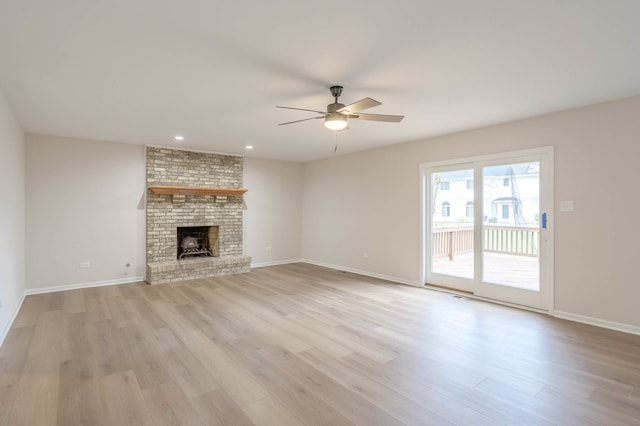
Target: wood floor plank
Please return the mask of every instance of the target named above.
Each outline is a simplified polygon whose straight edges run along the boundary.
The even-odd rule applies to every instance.
[[[191,425],[195,426],[205,424],[206,420],[202,419],[186,396],[182,393],[181,388],[174,383],[168,382],[161,385],[142,390],[145,400],[145,402],[151,417],[151,423],[155,426]]]
[[[153,387],[157,387],[166,383],[172,382],[172,375],[166,359],[162,353],[158,351],[155,336],[155,329],[149,329],[141,326],[141,324],[137,324],[128,326],[129,335],[135,340],[136,351],[132,353],[132,369],[142,390]],[[130,348],[135,344],[131,344],[127,346]]]
[[[527,392],[522,392],[518,389],[496,381],[492,379],[487,378],[473,388],[475,391],[479,391],[484,400],[489,400],[498,401],[498,405],[494,403],[491,409],[495,412],[499,412],[505,415],[506,419],[515,417],[521,419],[523,423],[530,424],[550,425],[562,420],[561,418],[556,418],[552,411],[551,414],[545,410],[536,410],[537,405],[535,400],[535,396]],[[497,414],[492,417],[498,418]]]
[[[50,292],[52,293],[47,293],[40,295],[44,298],[43,307],[43,311],[55,311],[64,309],[64,301],[66,292]]]
[[[332,327],[331,336],[343,346],[349,348],[351,351],[356,352],[368,357],[376,362],[383,363],[387,362],[395,358],[398,354],[385,345],[382,345],[377,342],[373,341],[354,333],[350,327],[344,326]]]
[[[223,389],[238,402],[241,407],[247,404],[258,400],[268,396],[268,392],[266,388],[257,381],[239,361],[232,358],[227,354],[216,344],[212,342],[202,334],[196,334],[189,339],[187,345],[198,360],[207,368],[220,384]]]
[[[101,397],[97,371],[96,367],[91,357],[86,357],[67,360],[62,363],[60,371],[60,379],[58,403],[59,406],[57,424],[70,425],[74,424],[83,425],[96,425],[103,424],[105,417],[103,401]]]
[[[181,339],[185,345],[211,374],[215,377],[218,382],[233,398],[237,400],[240,406],[250,403],[268,396],[268,393],[260,383],[251,376],[241,364],[224,353],[217,344],[212,341],[200,331],[192,326],[188,320],[183,317],[165,301],[154,302],[154,306],[166,321],[168,325]]]
[[[270,395],[246,405],[243,409],[254,425],[260,425],[269,426],[278,425],[300,425],[305,424],[303,419],[298,418],[277,400]]]
[[[34,327],[26,327],[12,328],[5,339],[4,345],[0,349],[0,387],[3,387],[16,384],[19,381],[26,361],[29,348],[34,332]]]
[[[209,338],[213,341],[220,342],[232,341],[247,336],[246,327],[241,320],[233,317],[233,315],[225,314],[223,310],[217,309],[214,304],[210,303],[195,305],[190,304],[178,306],[176,309],[197,328]]]
[[[86,326],[87,321],[87,317],[86,313],[82,312],[80,313],[66,314],[63,327],[60,331],[63,335],[61,343],[61,361],[77,359],[81,359],[92,355],[92,348]]]
[[[269,335],[271,339],[287,349],[295,353],[310,349],[310,345],[297,337],[279,328],[272,323],[264,320],[259,316],[259,311],[257,311],[257,304],[245,299],[234,302],[234,294],[224,289],[216,289],[216,295],[237,304],[238,308],[234,310],[233,315],[236,318],[246,324],[251,324],[251,328],[260,334]]]
[[[6,385],[0,387],[0,407],[3,407],[0,410],[0,425],[9,425],[9,419],[11,412],[11,407],[13,407],[13,403],[15,396],[15,392],[17,385]]]
[[[559,392],[550,388],[545,388],[536,395],[536,399],[541,403],[537,407],[544,407],[545,414],[553,419],[559,424],[587,424],[592,425],[633,424],[638,424],[640,419],[627,416],[625,413],[611,409],[586,399],[580,398],[563,392]]]
[[[63,310],[68,313],[81,313],[86,312],[84,293],[82,289],[75,289],[77,290],[72,290],[61,292],[63,300]]]
[[[97,297],[89,292],[85,288],[85,306],[87,313],[87,321],[102,321],[111,319],[111,315],[108,308],[105,300]],[[91,296],[87,296],[88,293]]]
[[[108,425],[153,425],[153,423],[150,411],[150,407],[146,405],[144,397],[132,370],[126,371],[100,377],[99,381],[101,398],[104,401],[105,411],[104,423]]]
[[[157,329],[157,337],[161,343],[159,351],[165,360],[165,364],[173,379],[182,390],[187,397],[192,398],[222,388],[214,377],[174,333],[169,328]]]
[[[224,426],[228,425],[241,426],[246,426],[254,424],[247,415],[227,393],[222,389],[217,389],[195,397],[191,401],[196,410],[207,425],[219,425]]]
[[[487,408],[489,400],[483,398],[487,404],[476,404],[467,397],[472,391],[476,381],[464,384],[458,377],[458,372],[453,372],[453,376],[459,381],[456,388],[449,388],[449,392],[442,392],[443,378],[433,377],[433,370],[439,370],[437,365],[426,374],[409,376],[401,370],[388,368],[358,354],[353,354],[342,359],[343,363],[354,371],[358,371],[373,379],[406,398],[411,400],[425,408],[425,412],[432,411],[438,416],[456,424],[490,425],[503,418],[508,420],[509,416],[504,416],[491,409]],[[451,380],[452,375],[444,373]]]
[[[62,328],[64,319],[64,311],[43,311],[38,317],[27,355],[26,361],[19,381],[16,386],[15,396],[9,417],[8,424],[24,424],[51,425],[56,424],[58,406],[60,373],[61,334],[57,331]]]
[[[271,361],[260,349],[265,344],[270,344],[267,342],[261,343],[254,340],[250,341],[238,341],[225,345],[227,352],[241,360],[265,387],[269,389],[269,393],[294,416],[302,420],[304,424],[316,423],[323,424],[346,419],[332,407],[310,392],[292,376],[287,373],[283,366]]]
[[[166,323],[152,308],[150,300],[142,299],[138,299],[131,301],[131,306],[135,313],[139,321],[143,322],[147,326],[154,329],[157,329],[166,327]]]
[[[631,419],[636,419],[640,418],[640,401],[637,400],[628,396],[624,396],[604,390],[598,388],[589,398],[589,400],[595,402],[595,403],[608,408],[618,413],[623,413]]]
[[[278,320],[279,326],[286,329],[293,334],[297,334],[303,340],[313,347],[321,350],[326,353],[338,358],[354,353],[353,349],[339,343],[339,341],[333,338],[333,329],[326,330],[324,327],[320,327],[313,321],[301,315],[296,314],[292,314]]]
[[[414,401],[403,396],[394,390],[380,383],[370,376],[351,368],[338,360],[333,359],[316,350],[309,350],[299,355],[303,360],[330,377],[354,393],[377,405],[391,415],[406,424],[423,424],[430,420],[439,423],[445,423],[449,420],[434,411],[422,406]],[[476,417],[481,417],[479,412]]]
[[[174,305],[181,305],[189,303],[188,299],[177,289],[183,285],[179,283],[167,283],[166,285],[160,286],[156,289],[157,292],[160,297],[170,302]]]
[[[250,273],[152,286],[136,283],[27,296],[0,350],[0,425],[90,424],[95,425],[158,424],[246,425],[257,424],[379,425],[414,424],[522,424],[595,425],[640,424],[640,337],[484,302],[300,263],[253,269]]]
[[[316,395],[326,403],[329,404],[343,416],[353,423],[365,425],[371,424],[392,425],[403,424],[399,420],[358,394],[351,391],[333,379],[303,360],[297,355],[272,345],[260,345],[259,350],[265,353],[271,359],[286,368],[290,375],[294,376],[297,380],[308,391]]]
[[[122,334],[126,333],[126,329],[119,329],[111,319],[100,321],[87,321],[85,324],[91,347],[91,352],[100,374],[105,376],[133,369],[133,364],[131,359],[134,348],[126,346],[123,339]]]
[[[42,308],[46,300],[38,295],[31,295],[25,297],[20,310],[17,315],[12,325],[12,329],[28,326],[35,326],[35,325],[40,314],[46,310]]]

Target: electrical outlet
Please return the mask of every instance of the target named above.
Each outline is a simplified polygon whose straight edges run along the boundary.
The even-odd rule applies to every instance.
[[[362,254],[363,259],[364,258],[367,259],[369,258],[369,254],[365,252]]]
[[[90,268],[90,262],[80,262],[79,264],[79,268],[82,269]]]
[[[271,252],[272,251],[272,247],[271,246],[267,246],[265,250],[268,252]]]

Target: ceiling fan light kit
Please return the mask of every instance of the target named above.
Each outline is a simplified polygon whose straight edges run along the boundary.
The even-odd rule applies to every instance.
[[[329,129],[334,131],[338,131],[343,129],[347,127],[347,116],[342,114],[338,112],[334,112],[326,115],[325,120],[325,126]]]
[[[334,99],[334,103],[328,104],[326,112],[317,110],[278,106],[277,108],[291,109],[303,111],[314,112],[321,115],[314,117],[282,123],[278,125],[286,125],[311,120],[325,118],[325,127],[333,131],[338,131],[347,129],[347,119],[356,119],[373,121],[394,122],[400,122],[405,116],[391,115],[367,114],[360,113],[360,111],[377,106],[381,105],[381,103],[370,98],[365,98],[346,106],[338,101],[344,87],[336,85],[329,88]]]

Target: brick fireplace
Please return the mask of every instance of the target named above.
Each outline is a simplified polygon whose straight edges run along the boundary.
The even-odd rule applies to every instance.
[[[147,181],[146,208],[147,283],[154,284],[246,272],[250,271],[250,257],[242,255],[243,227],[243,203],[242,192],[234,191],[242,188],[243,157],[171,149],[149,146],[146,150]]]

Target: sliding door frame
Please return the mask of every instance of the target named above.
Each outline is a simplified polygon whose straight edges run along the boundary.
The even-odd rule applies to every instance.
[[[547,221],[547,228],[540,230],[541,246],[543,238],[546,249],[540,253],[540,282],[546,281],[548,288],[544,297],[546,308],[542,310],[519,305],[474,295],[475,298],[490,300],[495,302],[553,314],[555,301],[554,294],[555,290],[554,277],[554,156],[553,145],[537,148],[446,160],[424,163],[420,164],[421,198],[420,202],[421,218],[420,228],[421,232],[421,281],[426,287],[429,264],[432,258],[431,235],[431,203],[430,176],[434,169],[450,167],[466,167],[470,164],[507,161],[529,156],[538,156],[544,159],[545,166],[544,174],[545,184],[540,183],[540,195],[541,205],[546,205]],[[478,229],[478,223],[474,220],[476,237],[481,237],[481,229]],[[475,270],[481,261],[481,255],[476,253],[475,260]],[[478,200],[481,194],[474,191],[474,205],[478,206]],[[474,181],[478,178],[479,173],[476,169]]]

